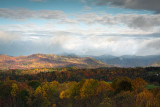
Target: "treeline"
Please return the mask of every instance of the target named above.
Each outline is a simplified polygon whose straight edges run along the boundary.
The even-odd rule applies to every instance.
[[[74,81],[78,82],[82,80],[83,79],[93,79],[107,81],[112,81],[116,78],[124,77],[124,76],[128,77],[132,79],[139,77],[143,79],[149,83],[152,83],[158,85],[160,84],[160,68],[158,67],[150,67],[146,68],[106,68],[88,69],[69,68],[54,68],[46,69],[48,68],[40,69],[22,70],[15,70],[1,71],[0,74],[0,80],[3,81],[7,78],[10,78],[10,80],[15,80],[21,82],[33,80],[37,80],[43,82],[50,82],[55,80],[61,83],[68,81]]]
[[[101,81],[93,79],[84,79],[78,82],[73,81],[71,82],[68,81],[63,83],[59,83],[58,81],[44,82],[42,82],[38,80],[34,80],[22,82],[19,82],[15,80],[11,80],[7,77],[5,81],[0,81],[0,107],[160,107],[160,88],[157,88],[149,90],[146,89],[146,81],[140,78],[131,79],[127,77],[120,77],[122,78],[117,78],[112,81],[112,83],[108,83],[105,81]]]

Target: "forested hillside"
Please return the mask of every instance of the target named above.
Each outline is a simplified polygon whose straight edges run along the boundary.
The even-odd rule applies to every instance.
[[[93,68],[104,67],[108,67],[110,66],[99,61],[89,57],[80,58],[75,56],[63,56],[51,54],[32,54],[34,55],[24,56],[13,57],[5,55],[0,55],[0,69],[25,69],[42,68],[51,68],[56,67],[54,68],[61,67],[70,67],[87,68]]]

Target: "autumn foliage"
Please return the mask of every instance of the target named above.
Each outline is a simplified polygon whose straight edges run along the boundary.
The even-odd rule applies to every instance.
[[[154,82],[149,79],[144,80],[145,78],[136,77],[138,73],[134,70],[138,70],[143,73],[139,76],[146,73],[148,77],[152,73],[147,74],[147,69],[135,68],[131,68],[132,71],[125,72],[129,69],[104,69],[105,68],[97,69],[87,69],[65,68],[60,69],[53,69],[48,72],[43,73],[31,74],[23,74],[18,70],[14,70],[14,72],[8,73],[1,72],[0,79],[0,107],[160,107],[160,88],[146,89],[147,84],[159,84]],[[120,70],[121,72],[117,72],[114,70]],[[152,69],[146,68],[150,71]],[[127,74],[129,76],[124,76]],[[146,70],[145,73],[143,70]],[[152,76],[154,76],[153,72]]]

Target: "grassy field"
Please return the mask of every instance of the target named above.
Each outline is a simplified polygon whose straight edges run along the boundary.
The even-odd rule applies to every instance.
[[[107,81],[107,83],[111,84],[112,82],[111,81]]]
[[[157,86],[153,84],[149,84],[146,86],[147,89],[151,89],[160,87],[160,86]]]

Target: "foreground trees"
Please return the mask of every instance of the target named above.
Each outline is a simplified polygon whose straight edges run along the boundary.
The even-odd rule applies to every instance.
[[[60,93],[60,99],[68,101],[69,102],[62,103],[66,105],[68,104],[68,107],[72,106],[75,107],[130,107],[159,107],[159,96],[160,90],[159,88],[151,90],[148,90],[144,87],[146,87],[146,83],[143,79],[139,78],[132,80],[126,77],[125,77],[114,80],[111,84],[109,84],[104,81],[98,81],[93,79],[83,80],[77,83],[68,89],[65,90]],[[67,103],[70,102],[70,104]],[[154,93],[156,92],[157,94]]]
[[[141,78],[136,78],[132,79],[127,77],[123,77],[115,78],[112,82],[102,81],[104,80],[90,79],[83,79],[79,81],[68,81],[60,80],[61,77],[60,74],[58,80],[61,82],[55,81],[51,81],[49,82],[43,79],[38,80],[34,80],[32,79],[28,81],[19,82],[14,80],[11,80],[8,78],[3,81],[0,81],[0,107],[160,107],[160,88],[149,89],[151,90],[146,89],[147,82]],[[62,76],[65,78],[67,77],[69,80],[69,75],[64,73],[62,74],[68,76]],[[53,72],[54,77],[50,76],[49,75],[50,79],[56,77],[54,73]],[[76,77],[80,77],[77,74]],[[88,75],[90,74],[86,74],[84,75]]]

